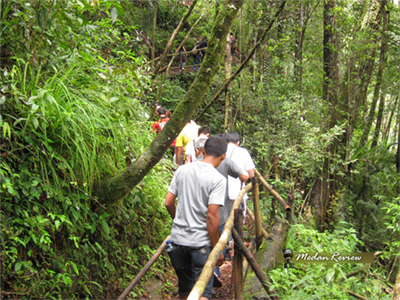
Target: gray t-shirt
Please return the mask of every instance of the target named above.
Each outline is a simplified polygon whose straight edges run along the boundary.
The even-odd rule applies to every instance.
[[[217,168],[216,168],[218,172],[222,174],[226,180],[228,179],[228,175],[233,177],[234,178],[238,178],[241,174],[245,172],[245,171],[238,166],[228,157],[227,156]],[[228,183],[226,186],[225,201],[224,207],[220,208],[219,213],[220,225],[224,224],[228,218],[232,207],[233,201],[228,201],[229,197],[228,187]]]
[[[213,204],[223,206],[225,201],[226,185],[226,179],[210,164],[199,161],[199,162],[183,165],[176,172],[170,186],[168,191],[177,196],[178,198],[175,216],[171,231],[171,242],[183,246],[200,247],[208,245],[211,246],[211,242],[207,230],[207,217],[208,205]]]

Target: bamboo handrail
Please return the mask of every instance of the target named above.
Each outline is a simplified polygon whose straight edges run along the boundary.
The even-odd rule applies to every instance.
[[[256,169],[254,169],[261,182],[266,188],[281,205],[286,211],[291,210],[290,206],[286,203],[284,199],[270,186],[262,176],[258,170]]]
[[[170,235],[168,235],[156,252],[148,262],[134,279],[124,291],[118,298],[119,299],[124,299],[128,296],[131,291],[140,280],[155,261],[160,255],[165,248],[166,246],[166,242],[170,239]]]
[[[190,300],[198,300],[200,299],[211,276],[215,267],[218,258],[222,252],[227,243],[230,236],[233,225],[234,209],[238,208],[246,192],[251,190],[252,185],[250,182],[247,186],[240,191],[239,195],[234,202],[229,217],[226,222],[222,233],[218,242],[211,252],[207,261],[204,266],[203,270],[198,279],[187,299]]]

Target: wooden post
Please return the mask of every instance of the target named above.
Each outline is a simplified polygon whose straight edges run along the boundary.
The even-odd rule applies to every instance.
[[[238,245],[234,242],[234,261],[233,265],[234,277],[234,283],[235,299],[244,299],[243,278],[243,255]],[[234,209],[234,228],[240,238],[243,238],[243,209]]]
[[[166,242],[170,239],[170,235],[168,235],[168,236],[163,242],[156,252],[149,261],[143,268],[139,273],[124,291],[118,298],[119,299],[124,299],[128,296],[131,291],[140,280],[145,274],[151,266],[160,255],[165,248],[166,246]]]
[[[267,281],[268,283],[267,278],[265,274],[263,272],[253,256],[252,256],[250,252],[246,247],[238,233],[234,228],[232,232],[235,244],[235,248],[237,244],[237,246],[242,252],[246,258],[249,264],[252,268],[260,282],[265,291],[270,295],[276,295],[276,293],[270,290]],[[235,254],[236,256],[236,251]]]
[[[251,220],[255,225],[255,219],[254,215],[248,206],[246,204],[246,211],[248,216],[249,216]],[[268,236],[268,232],[261,226],[263,236],[265,237],[263,238],[267,238]],[[262,222],[261,220],[261,225],[266,225]]]
[[[261,215],[259,201],[259,195],[258,176],[257,178],[256,176],[251,178],[252,184],[253,195],[254,211],[255,221],[256,233],[255,231],[256,237],[256,243],[257,251],[261,245],[262,241],[262,232],[261,219]]]

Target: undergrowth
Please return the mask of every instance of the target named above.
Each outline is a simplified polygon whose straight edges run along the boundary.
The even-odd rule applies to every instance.
[[[149,131],[150,125],[145,116],[146,108],[139,101],[141,86],[133,79],[138,67],[133,65],[121,68],[123,73],[108,74],[106,78],[74,52],[65,68],[44,76],[39,68],[34,71],[25,61],[19,59],[12,69],[2,73],[3,90],[1,122],[3,142],[0,179],[2,184],[1,195],[1,235],[2,253],[1,288],[3,296],[7,295],[32,298],[79,298],[89,296],[95,298],[116,298],[138,272],[168,233],[170,226],[163,202],[171,175],[170,161],[162,160],[130,194],[116,205],[105,209],[88,196],[96,182],[102,178],[114,174],[136,159],[152,140],[154,135]],[[163,263],[146,276],[157,272],[163,274]]]

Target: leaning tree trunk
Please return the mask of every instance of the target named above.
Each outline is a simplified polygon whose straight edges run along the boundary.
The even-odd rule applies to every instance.
[[[230,27],[238,11],[244,2],[231,0],[224,3],[217,18],[211,33],[210,40],[207,50],[207,54],[200,70],[197,76],[183,99],[176,108],[170,120],[164,128],[156,137],[146,150],[138,157],[138,159],[127,168],[114,176],[103,179],[95,188],[94,193],[100,202],[106,204],[114,203],[129,194],[130,192],[158,162],[185,125],[192,117],[202,102],[206,92],[211,84],[214,76],[218,71],[220,62],[224,53],[224,49],[226,45],[226,37],[229,32]]]
[[[255,259],[264,274],[268,274],[268,271],[272,269],[275,265],[277,255],[281,250],[281,246],[287,234],[288,225],[285,219],[281,220],[277,218],[271,232],[261,245],[261,246],[256,255]],[[244,291],[245,299],[270,299],[267,293],[264,289],[259,280],[254,272],[248,274],[245,280],[244,285]]]

